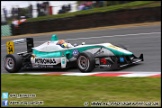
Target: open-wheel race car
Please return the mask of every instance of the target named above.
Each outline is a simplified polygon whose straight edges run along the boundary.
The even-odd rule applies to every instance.
[[[137,57],[131,52],[127,50],[124,46],[120,46],[114,45],[110,43],[90,44],[73,45],[69,43],[64,40],[59,40],[57,36],[53,34],[50,40],[36,47],[34,47],[34,43],[33,38],[26,38],[27,51],[21,52],[14,54],[7,54],[5,57],[4,66],[7,71],[11,73],[14,73],[19,71],[20,69],[25,68],[50,68],[55,69],[56,67],[58,68],[65,69],[72,66],[77,66],[80,71],[83,72],[92,72],[95,67],[104,68],[112,70],[116,70],[126,66],[138,63],[142,61],[144,61],[143,56],[141,53],[139,57]],[[12,49],[7,49],[10,50]]]

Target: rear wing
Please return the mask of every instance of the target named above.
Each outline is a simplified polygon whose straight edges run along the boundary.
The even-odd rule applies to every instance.
[[[18,44],[26,42],[27,50],[28,53],[32,52],[32,49],[34,46],[33,38],[26,38],[24,39],[18,39],[10,41],[8,41],[6,42],[7,54],[13,54],[15,51],[15,44]]]
[[[26,38],[26,42],[27,50],[28,53],[32,52],[32,49],[34,46],[33,38]]]

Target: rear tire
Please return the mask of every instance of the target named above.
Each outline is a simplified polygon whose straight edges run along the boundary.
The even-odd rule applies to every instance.
[[[81,72],[85,73],[86,72],[91,72],[95,67],[95,58],[93,54],[89,52],[82,52],[84,53],[80,53],[77,58],[77,66]]]
[[[21,69],[22,65],[22,57],[16,54],[8,54],[8,56],[7,54],[5,58],[4,65],[6,70],[11,73],[15,73],[19,71]]]

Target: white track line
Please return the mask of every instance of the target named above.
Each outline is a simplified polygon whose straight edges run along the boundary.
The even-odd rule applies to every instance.
[[[93,72],[89,73],[66,73],[61,75],[74,76],[87,76],[97,74],[101,73],[102,72]]]
[[[145,74],[147,73],[142,73],[136,74],[138,73],[133,73],[131,74],[120,75],[117,77],[148,77],[156,75],[158,75],[157,73],[153,73],[147,74],[149,73]],[[159,72],[159,74],[160,74],[160,73]]]
[[[161,32],[151,32],[149,33],[142,33],[130,34],[118,35],[104,36],[91,37],[83,38],[74,38],[76,39],[72,38],[68,38],[64,40],[81,40],[94,39],[101,38],[114,37],[123,37],[128,36],[141,35],[155,34],[161,34]],[[37,42],[46,42],[44,41],[34,41]],[[5,44],[0,45],[3,46],[5,46]],[[19,44],[23,44],[25,43],[21,43]]]
[[[46,74],[48,73],[12,73],[15,74],[26,74],[37,75],[41,75]]]
[[[56,72],[56,73],[56,74],[61,75],[70,76],[89,76],[94,75],[94,76],[98,74],[111,74],[109,75],[117,73],[115,74],[118,74],[114,77],[150,77],[156,75],[161,75],[161,72],[138,72],[132,71],[134,72],[128,71],[130,72],[126,71],[128,72],[122,71],[124,72],[98,72],[84,73],[78,73],[80,72],[75,73],[69,72],[65,73],[61,73],[60,71],[60,74],[58,74],[59,72]],[[55,73],[55,72],[49,73],[49,72],[45,73],[13,73],[16,74],[23,74],[38,75],[54,75]],[[120,73],[125,73],[122,75],[117,75]]]
[[[143,33],[129,34],[119,35],[105,36],[91,37],[86,38],[82,38],[68,39],[65,40],[75,40],[88,39],[100,38],[104,38],[107,37],[105,38],[110,37],[120,37],[131,36],[138,35],[142,35],[155,34],[161,34],[161,32],[151,32],[149,33]]]

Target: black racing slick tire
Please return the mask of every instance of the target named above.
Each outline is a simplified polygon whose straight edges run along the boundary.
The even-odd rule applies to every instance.
[[[80,53],[77,58],[77,66],[80,71],[84,73],[89,72],[91,72],[95,67],[95,58],[93,54],[89,52],[82,52],[84,53]]]
[[[21,69],[22,65],[22,57],[16,54],[8,54],[8,56],[7,54],[5,58],[4,65],[5,69],[10,73],[15,73],[19,71]]]

